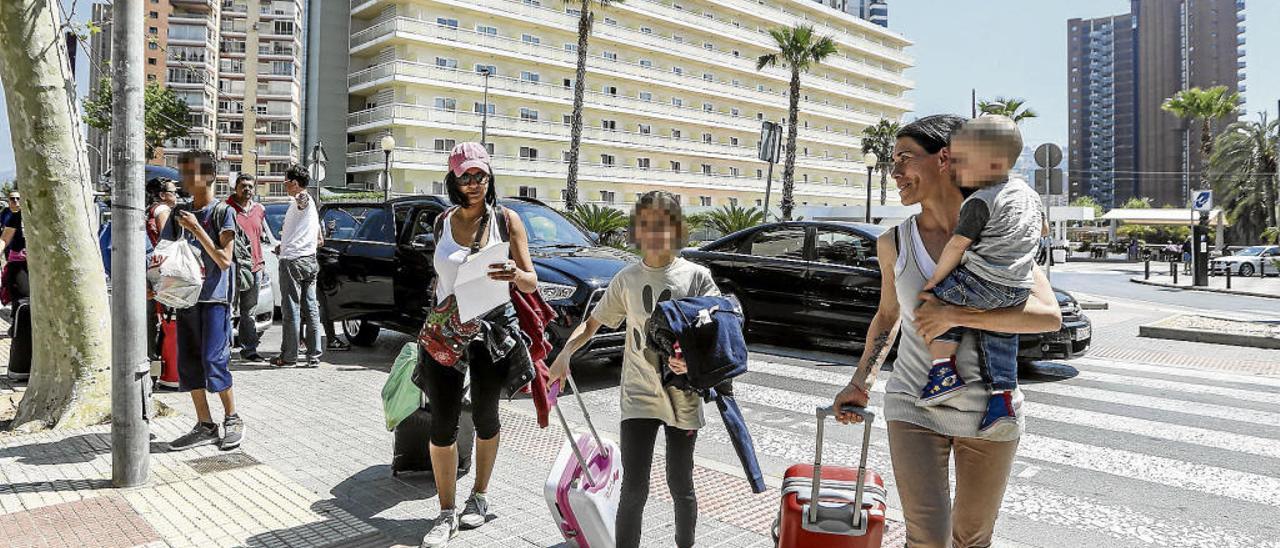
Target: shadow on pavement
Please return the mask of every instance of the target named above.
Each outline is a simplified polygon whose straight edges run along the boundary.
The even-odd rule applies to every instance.
[[[1051,382],[1057,382],[1070,379],[1079,375],[1079,369],[1064,363],[1048,361],[1040,362],[1024,362],[1019,364],[1018,378],[1020,383],[1028,383],[1033,384]]]
[[[110,452],[111,435],[107,433],[91,433],[73,436],[53,442],[31,444],[0,448],[0,460],[13,457],[17,463],[32,466],[56,465],[86,463],[93,461],[99,456]],[[149,452],[155,454],[168,452],[168,444],[152,440]]]

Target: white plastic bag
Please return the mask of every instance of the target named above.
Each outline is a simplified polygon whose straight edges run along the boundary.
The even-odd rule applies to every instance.
[[[191,245],[184,239],[178,240],[162,240],[154,249],[147,276],[155,292],[155,300],[166,306],[178,309],[189,308],[197,302],[204,282],[203,267]]]

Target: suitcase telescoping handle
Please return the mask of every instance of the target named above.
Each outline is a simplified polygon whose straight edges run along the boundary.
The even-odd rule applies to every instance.
[[[846,412],[854,413],[863,419],[864,431],[858,468],[854,503],[852,509],[855,529],[865,528],[862,509],[862,503],[865,487],[865,476],[871,433],[871,427],[875,417],[874,413],[866,408],[847,405],[842,408]],[[821,465],[823,450],[825,420],[835,414],[833,406],[826,406],[816,408],[817,426],[815,457],[813,469],[812,490],[805,522],[816,525],[819,521],[819,499],[821,483]]]
[[[597,485],[591,474],[590,467],[579,447],[571,429],[559,406],[558,396],[560,392],[560,384],[557,380],[548,388],[549,398],[569,439],[570,447],[582,467],[588,483],[593,486]],[[570,373],[566,378],[582,411],[588,427],[597,445],[602,451],[605,446],[590,417],[589,412]]]

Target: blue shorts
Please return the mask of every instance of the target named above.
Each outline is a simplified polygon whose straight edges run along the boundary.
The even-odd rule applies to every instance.
[[[201,389],[217,393],[232,387],[232,379],[229,367],[232,326],[230,308],[227,303],[211,303],[201,302],[191,307],[177,311],[176,326],[178,341],[178,369],[180,390],[187,391]]]

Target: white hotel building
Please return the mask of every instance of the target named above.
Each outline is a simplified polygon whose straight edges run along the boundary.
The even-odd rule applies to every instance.
[[[913,61],[903,49],[911,43],[899,34],[817,2],[801,0],[628,0],[598,11],[590,43],[579,177],[580,201],[622,206],[649,189],[676,192],[686,206],[757,205],[764,200],[767,164],[755,158],[762,120],[783,121],[786,115],[789,72],[785,68],[755,69],[756,58],[774,48],[768,28],[805,23],[834,38],[840,52],[803,76],[796,170],[796,206],[862,209],[867,175],[860,148],[860,131],[882,118],[898,119],[912,108],[904,93],[913,85],[902,73]],[[352,0],[350,31],[347,179],[350,187],[378,189],[385,159],[379,141],[389,133],[396,141],[390,164],[393,193],[442,193],[448,150],[457,142],[480,139],[482,112],[488,108],[487,132],[500,194],[532,196],[558,205],[566,182],[577,36],[577,3],[548,0]],[[780,202],[781,160],[774,170],[773,207]],[[483,68],[489,68],[487,107]]]

